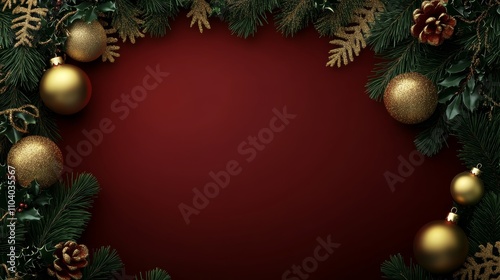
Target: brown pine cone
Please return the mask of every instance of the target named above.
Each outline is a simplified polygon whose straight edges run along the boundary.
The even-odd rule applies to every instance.
[[[56,249],[53,255],[55,258],[52,265],[47,268],[48,275],[55,277],[59,280],[71,280],[82,279],[82,274],[81,269],[87,266],[88,264],[87,258],[89,254],[88,249],[85,245],[79,245],[75,242],[71,241],[61,242],[55,246]]]
[[[419,38],[420,43],[427,43],[434,46],[441,45],[445,39],[449,39],[453,35],[456,24],[456,19],[448,14],[446,8],[442,3],[446,1],[436,0],[430,1],[423,1],[420,9],[416,9],[413,13],[413,20],[415,24],[411,28],[411,33],[413,36]]]

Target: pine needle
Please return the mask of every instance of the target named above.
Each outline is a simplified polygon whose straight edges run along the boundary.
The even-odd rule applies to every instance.
[[[121,260],[116,251],[108,246],[109,247],[102,247],[93,253],[91,256],[90,264],[82,270],[83,275],[83,279],[90,280],[104,280],[115,279],[114,277],[119,271],[123,269],[123,264]]]
[[[311,22],[315,19],[317,13],[316,12],[314,4],[314,1],[308,0],[283,0],[281,4],[281,11],[276,17],[278,28],[285,36],[291,36],[295,35],[298,31],[306,27]]]
[[[410,259],[409,267],[406,265],[404,259],[399,253],[398,255],[392,256],[381,265],[381,271],[384,275],[384,278],[392,280],[432,280],[434,279],[432,275],[417,264],[413,264]]]
[[[144,279],[141,272],[140,276],[135,278],[137,280],[171,280],[171,278],[167,272],[158,268],[156,268],[156,269],[148,271],[145,276],[145,278]]]
[[[117,30],[120,37],[125,43],[128,38],[133,45],[136,41],[136,38],[141,38],[145,36],[140,30],[140,25],[145,22],[139,18],[141,11],[133,3],[128,0],[116,0],[116,9],[114,13],[113,12],[112,26]]]
[[[71,178],[71,187],[58,184],[51,188],[53,199],[49,209],[41,209],[41,214],[43,217],[40,221],[31,223],[29,233],[32,240],[36,247],[40,247],[47,244],[56,244],[60,242],[71,240],[77,240],[81,235],[87,224],[90,219],[91,215],[88,209],[92,206],[93,200],[99,190],[99,184],[94,176],[86,173],[78,175],[76,179]]]
[[[454,130],[459,141],[463,145],[459,153],[459,157],[467,167],[477,166],[478,162],[482,164],[482,171],[481,178],[483,181],[486,189],[497,192],[500,191],[500,128],[500,115],[496,114],[494,119],[491,122],[485,114],[467,114],[457,120],[457,128]]]

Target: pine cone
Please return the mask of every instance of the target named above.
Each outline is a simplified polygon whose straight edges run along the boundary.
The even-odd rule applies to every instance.
[[[413,36],[419,38],[420,43],[427,43],[434,46],[441,45],[445,39],[449,39],[453,35],[456,22],[455,18],[447,14],[447,10],[443,3],[445,1],[435,0],[430,1],[423,1],[420,9],[416,9],[413,13],[413,20],[415,24],[411,28],[411,33]]]
[[[87,266],[88,264],[87,258],[89,254],[88,249],[85,245],[79,245],[75,242],[71,241],[61,242],[55,246],[56,249],[53,255],[55,258],[52,265],[47,268],[47,273],[51,276],[57,277],[58,280],[71,280],[82,279],[82,274],[81,269]]]

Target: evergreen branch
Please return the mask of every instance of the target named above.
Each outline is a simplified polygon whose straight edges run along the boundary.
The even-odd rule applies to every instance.
[[[449,126],[446,120],[445,110],[438,109],[433,120],[428,120],[433,123],[421,132],[417,137],[414,142],[416,147],[419,152],[426,156],[430,157],[435,155],[442,149],[444,145],[448,145],[446,141],[449,136],[450,131]]]
[[[410,30],[412,23],[412,14],[414,10],[420,7],[422,1],[414,0],[383,0],[386,11],[379,16],[371,30],[371,34],[368,40],[369,45],[373,46],[376,53],[379,54],[388,49],[395,47],[410,37]]]
[[[230,13],[228,17],[229,23],[229,27],[233,34],[245,38],[255,34],[257,27],[262,26],[267,22],[267,18],[266,13],[271,11],[278,6],[278,0],[233,0],[229,6]]]
[[[135,277],[136,280],[171,280],[171,278],[167,272],[158,268],[156,268],[156,269],[148,271],[145,276],[143,279],[142,272],[139,277]]]
[[[9,73],[5,81],[5,85],[24,89],[28,91],[35,90],[38,88],[38,84],[43,73],[45,65],[45,57],[38,49],[19,46],[21,47],[13,48],[0,49],[0,60],[3,65],[2,71]]]
[[[308,26],[310,22],[313,22],[317,16],[313,0],[281,0],[280,6],[281,6],[280,12],[277,14],[276,18],[278,29],[286,36],[292,36],[302,29]]]
[[[102,247],[93,253],[91,257],[90,264],[82,270],[83,275],[82,279],[91,280],[105,280],[114,279],[113,276],[115,276],[117,272],[123,269],[123,264],[115,249],[114,251],[109,247]]]
[[[392,280],[431,280],[435,279],[431,274],[417,264],[413,264],[410,259],[410,264],[411,265],[407,266],[402,256],[400,254],[392,256],[381,265],[381,271],[384,275],[384,279],[385,278]]]
[[[182,4],[177,0],[140,0],[138,3],[139,7],[144,11],[144,21],[142,33],[148,33],[154,37],[163,37],[166,33],[167,29],[170,29],[169,19],[175,17],[179,11],[178,7]]]
[[[97,194],[99,190],[99,186],[95,177],[89,174],[80,174],[76,179],[71,178],[71,188],[58,184],[52,187],[53,193],[53,201],[49,209],[41,209],[42,220],[32,223],[29,232],[35,246],[40,247],[46,244],[56,244],[60,242],[71,240],[77,240],[82,233],[90,219],[91,215],[88,211],[92,204],[94,198]]]
[[[324,12],[324,15],[320,17],[318,21],[315,25],[318,32],[323,36],[329,37],[333,37],[338,30],[340,28],[349,24],[353,19],[354,12],[362,8],[366,0],[342,0],[339,4],[335,5],[333,13],[328,11]]]
[[[500,140],[500,115],[497,114],[491,122],[486,115],[480,114],[466,114],[457,120],[457,126],[454,130],[459,141],[463,146],[459,153],[459,157],[467,167],[477,166],[478,162],[482,164],[482,172],[481,177],[487,189],[496,192],[500,191]]]
[[[138,37],[142,38],[144,35],[140,30],[140,25],[145,22],[139,18],[140,14],[142,13],[140,9],[136,7],[133,3],[128,0],[115,0],[116,9],[113,15],[112,22],[112,26],[117,30],[120,37],[121,37],[124,43],[128,38],[133,45]]]
[[[11,28],[11,23],[14,18],[13,14],[8,12],[0,12],[0,48],[7,48],[11,46],[14,40],[14,33],[12,29]]]
[[[366,87],[369,94],[370,98],[377,100],[381,100],[388,84],[394,77],[400,74],[414,71],[417,69],[421,52],[422,45],[415,40],[411,39],[407,39],[407,40],[393,48],[385,52],[382,58],[387,61],[376,64],[373,77],[371,78]]]
[[[480,244],[493,243],[500,240],[500,195],[489,191],[482,199],[475,209],[472,215],[472,218],[468,226],[469,231],[470,249],[470,254],[475,254]]]

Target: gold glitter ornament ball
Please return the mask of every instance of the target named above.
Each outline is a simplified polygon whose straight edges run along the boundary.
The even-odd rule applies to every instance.
[[[7,163],[15,168],[15,174],[17,181],[21,186],[26,187],[34,180],[37,180],[41,188],[46,188],[57,182],[62,173],[63,167],[63,157],[61,151],[55,143],[46,137],[38,136],[28,136],[15,143],[8,154]]]
[[[438,94],[437,89],[433,82],[423,75],[415,72],[405,73],[397,76],[390,81],[384,93],[384,104],[389,114],[398,121],[405,124],[416,124],[424,121],[431,117],[436,109],[438,102]]]
[[[103,27],[96,19],[90,23],[88,23],[82,20],[76,20],[68,27],[68,36],[66,42],[66,48],[65,50],[66,54],[75,60],[82,62],[87,62],[95,60],[105,52],[107,44],[107,37]]]
[[[92,90],[91,84],[89,79],[85,72],[76,66],[65,64],[61,57],[56,57],[51,59],[52,68],[48,69],[44,74],[40,82],[40,95],[43,102],[49,109],[59,114],[68,115],[76,113],[83,109],[88,103],[90,99]]]

